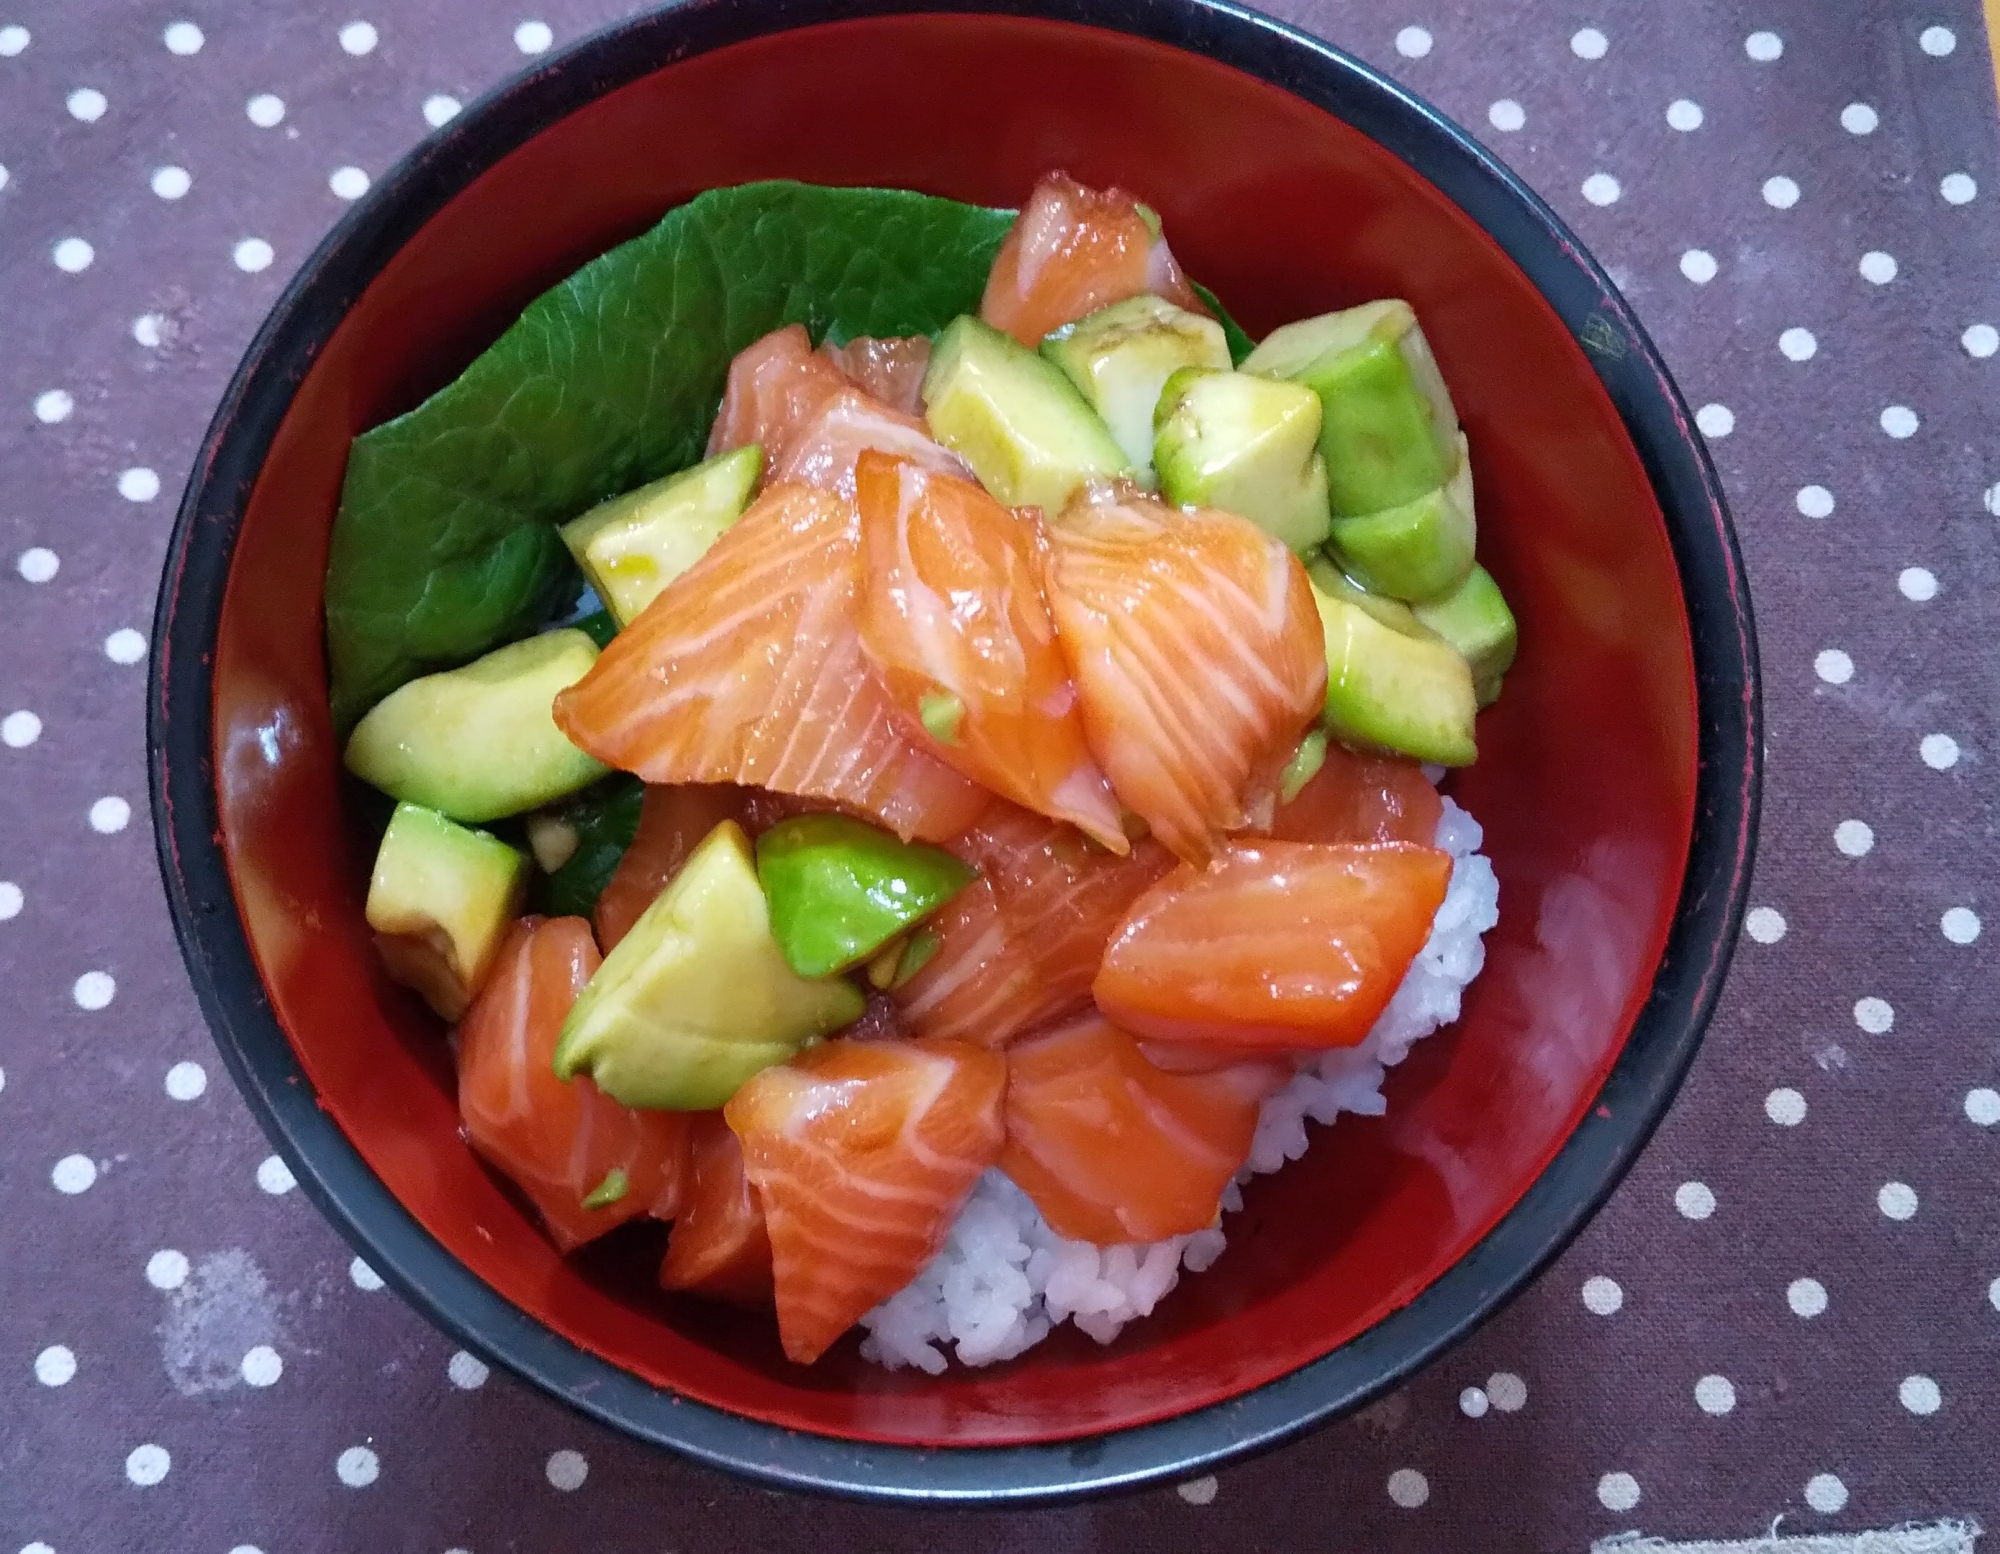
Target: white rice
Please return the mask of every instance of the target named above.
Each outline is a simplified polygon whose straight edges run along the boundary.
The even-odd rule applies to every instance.
[[[940,1345],[967,1366],[985,1365],[1014,1357],[1045,1338],[1055,1325],[1067,1320],[1101,1343],[1109,1343],[1129,1321],[1148,1315],[1177,1284],[1182,1267],[1195,1274],[1211,1266],[1224,1250],[1225,1234],[1219,1226],[1150,1245],[1097,1246],[1065,1240],[1050,1229],[1027,1196],[998,1170],[989,1170],[974,1188],[938,1257],[908,1285],[864,1317],[863,1356],[891,1369],[911,1364],[936,1375],[949,1363]],[[1240,1183],[1301,1156],[1309,1143],[1306,1119],[1329,1125],[1342,1111],[1372,1116],[1387,1110],[1381,1086],[1387,1068],[1401,1062],[1414,1042],[1458,1018],[1462,991],[1479,974],[1485,957],[1481,935],[1498,921],[1498,884],[1489,862],[1479,851],[1482,828],[1447,797],[1435,841],[1455,859],[1448,890],[1424,948],[1367,1039],[1357,1047],[1327,1052],[1265,1103],[1246,1167],[1224,1193],[1224,1210],[1241,1208]]]

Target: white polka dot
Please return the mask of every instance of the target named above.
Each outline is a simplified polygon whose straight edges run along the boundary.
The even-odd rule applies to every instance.
[[[1996,1310],[2000,1310],[2000,1278],[1996,1278],[1988,1287],[1988,1295],[1989,1303],[1993,1305]]]
[[[1936,58],[1950,55],[1957,46],[1956,35],[1949,28],[1934,25],[1925,29],[1919,37],[1919,45],[1926,54]]]
[[[27,28],[17,25],[8,25],[0,28],[0,57],[16,57],[27,48],[31,40],[31,34]]]
[[[443,94],[428,97],[422,106],[423,117],[434,128],[442,127],[460,112],[462,105],[456,98]]]
[[[1959,945],[1968,945],[1977,940],[1981,931],[1981,920],[1975,912],[1965,907],[1955,907],[1946,911],[1940,920],[1940,930],[1949,942]]]
[[[260,1345],[249,1350],[241,1360],[240,1371],[243,1380],[253,1387],[264,1388],[273,1385],[280,1379],[283,1369],[282,1359],[272,1347]]]
[[[1417,1509],[1427,1502],[1430,1491],[1428,1482],[1423,1474],[1413,1469],[1404,1468],[1392,1472],[1387,1481],[1387,1493],[1394,1504],[1405,1509]]]
[[[1621,1309],[1624,1298],[1621,1286],[1613,1279],[1603,1276],[1594,1276],[1586,1280],[1582,1288],[1582,1298],[1586,1308],[1594,1314],[1602,1316],[1613,1315]]]
[[[1191,1505],[1204,1506],[1212,1503],[1216,1497],[1219,1486],[1217,1478],[1213,1475],[1208,1475],[1176,1485],[1176,1492],[1183,1501]]]
[[[121,628],[107,636],[104,643],[105,654],[112,662],[122,665],[136,665],[145,658],[147,651],[146,638],[133,628]]]
[[[1575,57],[1586,60],[1597,60],[1604,57],[1608,49],[1608,41],[1604,33],[1595,28],[1587,27],[1574,33],[1569,43]]]
[[[1955,206],[1967,204],[1975,198],[1977,193],[1977,183],[1968,175],[1962,172],[1955,172],[1945,176],[1940,182],[1939,193],[1946,202]]]
[[[1834,685],[1847,684],[1853,677],[1854,667],[1851,657],[1844,651],[1837,649],[1825,649],[1815,657],[1814,666],[1816,675],[1823,682]]]
[[[257,273],[269,267],[274,260],[274,250],[268,242],[260,238],[251,237],[243,240],[236,244],[232,255],[235,266],[246,273]]]
[[[363,1446],[355,1446],[342,1451],[336,1461],[335,1470],[340,1482],[351,1488],[365,1487],[375,1482],[379,1474],[379,1461],[375,1452]]]
[[[273,128],[282,122],[286,113],[286,106],[282,99],[271,93],[262,93],[249,98],[245,106],[246,115],[255,126],[262,128]]]
[[[5,719],[0,719],[0,741],[11,748],[20,749],[33,745],[40,736],[43,726],[39,717],[31,711],[19,710],[6,715]]]
[[[1926,602],[1935,597],[1938,591],[1938,583],[1934,574],[1927,569],[1920,567],[1908,567],[1898,575],[1898,590],[1905,598],[1913,602]]]
[[[1784,330],[1779,339],[1780,352],[1789,360],[1795,362],[1804,362],[1815,356],[1818,348],[1816,338],[1810,331],[1801,327],[1794,327]]]
[[[1871,827],[1861,820],[1849,819],[1841,822],[1835,827],[1834,840],[1837,849],[1845,856],[1858,858],[1866,855],[1874,846],[1874,835]]]
[[[1859,273],[1869,282],[1876,285],[1886,285],[1893,281],[1899,272],[1897,262],[1892,255],[1881,251],[1869,251],[1862,256],[1858,265]]]
[[[1814,1476],[1805,1487],[1804,1495],[1811,1508],[1824,1514],[1838,1513],[1847,1503],[1848,1493],[1842,1481],[1835,1475],[1823,1473]]]
[[[231,1549],[227,1554],[263,1554],[263,1551],[252,1545],[240,1545]]]
[[[165,1077],[165,1089],[168,1096],[174,1100],[186,1102],[199,1098],[205,1091],[207,1083],[206,1073],[200,1064],[185,1060],[172,1065]]]
[[[1716,1199],[1711,1189],[1705,1184],[1698,1181],[1689,1181],[1681,1184],[1676,1190],[1674,1199],[1677,1210],[1686,1218],[1697,1221],[1706,1219],[1714,1213],[1716,1206]]]
[[[1416,26],[1406,26],[1397,33],[1394,43],[1398,53],[1407,58],[1416,59],[1428,56],[1432,50],[1434,41],[1432,35],[1426,29]]]
[[[1517,1373],[1499,1372],[1488,1377],[1485,1389],[1493,1407],[1503,1412],[1515,1412],[1523,1408],[1527,1400],[1528,1391],[1525,1381]]]
[[[580,1488],[588,1475],[588,1462],[582,1453],[567,1448],[552,1453],[547,1462],[545,1471],[549,1483],[560,1491],[572,1492]]]
[[[34,1362],[34,1374],[40,1383],[49,1387],[61,1387],[74,1377],[77,1367],[75,1358],[71,1350],[64,1346],[56,1345],[46,1348],[37,1355]]]
[[[160,315],[148,313],[137,316],[132,327],[132,335],[136,342],[148,348],[158,348],[163,340],[162,327],[163,321]]]
[[[1666,118],[1669,126],[1677,131],[1689,132],[1699,129],[1704,121],[1704,114],[1699,104],[1689,99],[1677,99],[1666,109]]]
[[[1885,1000],[1875,997],[1864,997],[1856,1002],[1853,1013],[1857,1026],[1867,1033],[1877,1035],[1887,1034],[1894,1026],[1894,1008]]]
[[[170,1291],[181,1286],[187,1278],[190,1266],[187,1257],[177,1250],[163,1249],[153,1253],[146,1264],[145,1275],[149,1284],[160,1291]]]
[[[1985,1087],[1968,1090],[1963,1103],[1965,1114],[1969,1120],[1982,1127],[1991,1127],[2000,1123],[2000,1091]]]
[[[163,1447],[149,1443],[135,1448],[127,1457],[125,1467],[126,1474],[131,1483],[143,1487],[156,1485],[166,1477],[171,1465],[170,1455]]]
[[[66,102],[67,110],[72,117],[81,122],[94,123],[104,115],[108,106],[107,99],[102,92],[92,88],[80,88],[69,93]]]
[[[1894,439],[1903,440],[1910,438],[1919,429],[1920,421],[1916,413],[1906,406],[1890,405],[1881,412],[1880,423],[1882,430]]]
[[[1991,358],[2000,348],[2000,333],[1991,324],[1974,324],[1966,329],[1961,338],[1962,345],[1967,354],[1977,359]]]
[[[290,1191],[295,1185],[295,1177],[284,1161],[275,1154],[265,1158],[258,1166],[256,1172],[256,1182],[260,1189],[270,1195],[281,1195]]]
[[[33,584],[41,584],[52,580],[57,574],[60,564],[59,558],[53,551],[43,547],[31,547],[20,554],[16,566],[23,579]]]
[[[1733,412],[1727,407],[1718,403],[1711,403],[1701,406],[1696,415],[1697,427],[1707,438],[1725,438],[1733,432],[1735,424]]]
[[[348,165],[336,169],[329,177],[329,187],[335,195],[344,200],[355,200],[365,194],[370,186],[370,180],[365,171],[356,166]]]
[[[0,921],[9,920],[19,915],[24,905],[24,893],[17,884],[7,881],[0,881]],[[1976,937],[1977,930],[1975,925],[1972,937]]]
[[[1996,483],[1985,491],[1983,498],[1983,504],[1988,513],[1996,517],[2000,517],[2000,483]]]
[[[74,411],[74,399],[68,392],[60,389],[51,389],[38,394],[33,405],[35,417],[44,424],[57,424],[67,419]]]
[[[1736,1403],[1736,1394],[1733,1385],[1728,1378],[1714,1373],[1700,1378],[1694,1387],[1694,1397],[1698,1406],[1704,1413],[1716,1416],[1725,1415],[1733,1411]]]
[[[52,258],[57,267],[67,273],[76,274],[88,268],[94,260],[94,251],[90,243],[80,237],[67,237],[57,242],[52,249]]]
[[[157,498],[161,489],[161,480],[156,472],[143,466],[125,469],[118,478],[117,487],[119,494],[127,500],[136,503],[148,502]]]
[[[357,1256],[350,1262],[349,1275],[352,1283],[361,1290],[371,1292],[384,1289],[384,1282],[378,1273],[363,1259]]]
[[[364,20],[357,20],[340,27],[338,38],[341,48],[350,55],[363,56],[373,51],[378,44],[379,36],[376,27]]]
[[[1956,765],[1960,756],[1960,748],[1951,735],[1940,733],[1925,735],[1920,742],[1920,757],[1925,765],[1933,770],[1944,771]]]
[[[1692,249],[1683,253],[1678,265],[1685,278],[1697,285],[1705,285],[1718,274],[1718,263],[1706,250]]]
[[[1915,1215],[1918,1205],[1918,1197],[1914,1190],[1907,1185],[1899,1182],[1889,1182],[1878,1191],[1877,1200],[1879,1211],[1891,1220],[1906,1221]]]
[[[1804,1121],[1808,1109],[1806,1100],[1798,1090],[1787,1088],[1779,1088],[1768,1092],[1763,1106],[1770,1122],[1785,1127],[1795,1127]]]
[[[91,828],[101,834],[114,834],[122,830],[129,824],[131,812],[129,803],[121,797],[105,796],[94,802],[90,808],[88,817]]]
[[[1467,1417],[1476,1419],[1484,1416],[1489,1410],[1489,1398],[1482,1388],[1475,1387],[1467,1387],[1461,1393],[1458,1400],[1460,1409]]]
[[[1623,1472],[1615,1472],[1602,1475],[1597,1486],[1597,1496],[1601,1504],[1607,1509],[1618,1512],[1629,1511],[1637,1505],[1641,1497],[1639,1485],[1631,1474]]]
[[[1766,203],[1777,209],[1789,209],[1798,202],[1801,192],[1797,182],[1788,176],[1778,175],[1767,179],[1762,187],[1762,195]]]
[[[1787,1287],[1787,1304],[1794,1314],[1802,1318],[1809,1319],[1822,1314],[1827,1307],[1828,1299],[1824,1286],[1817,1280],[1807,1277],[1795,1280]]]
[[[201,29],[191,21],[176,21],[166,27],[163,34],[163,41],[170,52],[179,56],[190,56],[199,52],[205,40]]]
[[[453,1385],[462,1390],[475,1390],[484,1385],[490,1374],[488,1366],[467,1351],[459,1350],[451,1356],[447,1366],[447,1375]]]
[[[88,1190],[96,1181],[97,1169],[93,1161],[81,1154],[71,1154],[60,1159],[51,1170],[51,1181],[57,1190],[67,1195],[76,1195]]]
[[[1808,485],[1799,490],[1794,500],[1799,512],[1809,518],[1820,519],[1831,515],[1835,508],[1834,498],[1827,488],[1817,485]]]
[[[1766,63],[1777,60],[1783,53],[1783,42],[1778,34],[1768,31],[1759,31],[1749,34],[1745,41],[1745,51],[1754,62]]]
[[[1788,926],[1785,917],[1775,909],[1768,907],[1756,907],[1746,915],[1745,927],[1751,938],[1761,944],[1775,944],[1784,937]]]
[[[96,1011],[107,1007],[115,996],[116,986],[114,978],[105,972],[94,970],[77,977],[72,990],[74,1002],[85,1011]]]
[[[1508,133],[1518,132],[1525,125],[1525,113],[1521,103],[1512,99],[1501,99],[1494,102],[1488,110],[1489,121],[1495,129]]]
[[[1581,187],[1581,192],[1591,204],[1601,207],[1615,203],[1620,197],[1622,191],[1618,180],[1609,174],[1599,172],[1588,176]]]
[[[183,197],[191,190],[192,178],[187,170],[178,166],[169,165],[156,169],[151,177],[150,186],[155,195],[164,200],[173,201]]]
[[[554,40],[552,29],[544,21],[528,20],[518,24],[513,35],[514,43],[520,52],[531,55],[543,53],[551,47]]]
[[[1905,1378],[1899,1386],[1899,1399],[1905,1409],[1915,1415],[1929,1415],[1937,1412],[1942,1403],[1941,1390],[1934,1379],[1921,1375],[1912,1375]]]

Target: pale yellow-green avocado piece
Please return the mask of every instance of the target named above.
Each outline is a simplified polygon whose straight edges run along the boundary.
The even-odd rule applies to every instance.
[[[448,1022],[459,1019],[488,976],[507,929],[519,911],[527,881],[527,861],[518,851],[488,834],[463,827],[429,809],[405,802],[397,806],[377,855],[364,912],[391,977],[419,992]]]
[[[1088,480],[1136,476],[1136,471],[1113,436],[1074,384],[1052,363],[969,314],[956,319],[938,336],[921,389],[932,434],[964,460],[986,490],[1005,506],[1037,506],[1053,517]]]
[[[702,1111],[721,1106],[756,1072],[785,1061],[811,1042],[860,1018],[865,995],[845,977],[807,979],[790,970],[774,937],[750,842],[736,822],[726,820],[709,833],[668,886],[613,949],[575,1003],[565,1023],[553,1060],[559,1078],[588,1074],[597,1086],[625,1106]]]
[[[1333,518],[1326,546],[1348,575],[1367,589],[1415,604],[1442,598],[1463,584],[1473,567],[1476,544],[1476,518],[1469,449],[1462,433],[1456,438],[1456,465],[1448,483],[1406,503],[1362,516]]]
[[[1184,368],[1227,371],[1232,364],[1222,325],[1152,294],[1123,300],[1052,332],[1040,345],[1041,354],[1057,365],[1090,403],[1142,480],[1153,479],[1155,412],[1168,379]]]
[[[1314,595],[1321,617],[1328,664],[1325,723],[1331,733],[1347,742],[1375,746],[1446,766],[1467,766],[1477,758],[1474,728],[1478,710],[1470,668],[1454,648],[1419,626],[1420,635],[1405,634],[1354,600],[1329,594],[1314,581]]]
[[[1461,586],[1442,598],[1416,607],[1413,614],[1428,628],[1452,644],[1469,663],[1480,706],[1488,706],[1498,699],[1504,677],[1515,659],[1518,642],[1517,623],[1496,582],[1484,568],[1475,564]]]
[[[560,534],[582,571],[621,628],[628,626],[671,582],[692,567],[748,506],[763,470],[762,447],[752,443],[605,502],[561,527]]]
[[[1170,503],[1218,508],[1248,519],[1297,552],[1307,551],[1327,538],[1330,520],[1326,466],[1318,450],[1321,415],[1319,396],[1299,384],[1229,371],[1183,370],[1170,379],[1159,402],[1155,460],[1161,492]]]
[[[482,822],[519,813],[581,789],[609,770],[572,744],[553,722],[554,697],[588,673],[599,650],[583,631],[566,628],[504,646],[459,669],[415,679],[389,695],[363,718],[350,737],[344,760],[352,773],[397,799],[434,809],[458,821]]]

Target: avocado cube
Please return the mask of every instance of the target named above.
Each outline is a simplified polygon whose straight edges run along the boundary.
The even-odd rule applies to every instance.
[[[1295,551],[1307,551],[1327,539],[1330,517],[1326,466],[1318,450],[1322,406],[1316,395],[1298,384],[1228,371],[1212,372],[1195,369],[1179,372],[1168,382],[1159,403],[1155,458],[1162,493],[1171,503],[1219,508],[1247,518]]]
[[[1503,678],[1515,659],[1518,641],[1516,621],[1496,582],[1484,568],[1476,564],[1459,587],[1443,597],[1415,607],[1416,618],[1449,643],[1468,661],[1480,707],[1489,706],[1499,698]]]
[[[1420,635],[1404,634],[1353,600],[1327,593],[1314,583],[1315,600],[1320,610],[1328,664],[1325,722],[1330,733],[1346,742],[1395,751],[1444,766],[1469,766],[1476,758],[1474,727],[1478,709],[1469,666],[1449,644],[1419,627]]]
[[[861,963],[953,897],[977,875],[974,869],[943,848],[904,841],[871,825],[841,815],[817,814],[786,819],[763,833],[756,843],[757,870],[769,906],[773,933],[790,967],[803,977],[822,977]]]
[[[689,569],[746,509],[764,469],[761,446],[752,443],[605,502],[560,528],[564,543],[621,628],[628,625],[677,577]]]
[[[519,813],[584,788],[609,770],[572,744],[553,722],[554,696],[587,674],[600,650],[585,632],[570,627],[504,646],[461,668],[411,681],[384,699],[354,728],[345,753],[346,766],[357,776],[395,798],[428,807],[462,822],[483,822]]]
[[[1438,598],[1453,591],[1465,580],[1474,562],[1476,522],[1469,452],[1460,433],[1456,467],[1448,483],[1409,502],[1360,516],[1334,518],[1326,546],[1348,575],[1369,590],[1414,603]]]
[[[1151,481],[1153,472],[1155,411],[1165,384],[1177,371],[1190,367],[1223,372],[1232,366],[1226,337],[1220,323],[1152,295],[1140,295],[1112,305],[1051,333],[1041,344],[1041,354],[1060,368],[1096,411],[1141,479]]]
[[[1007,506],[1036,506],[1053,515],[1090,479],[1135,478],[1137,471],[1081,392],[1055,365],[972,316],[960,316],[938,336],[921,389],[931,433],[963,459],[990,494]]]
[[[490,973],[505,933],[520,908],[527,881],[527,861],[518,851],[488,834],[462,827],[432,810],[404,802],[396,807],[378,852],[364,911],[391,978],[418,991],[448,1022],[459,1019]]]
[[[673,880],[605,959],[568,1014],[554,1056],[555,1072],[563,1080],[587,1073],[604,1092],[628,1107],[701,1111],[719,1107],[754,1073],[785,1061],[809,1043],[860,1018],[866,997],[844,978],[802,978],[788,965],[774,935],[748,837],[734,821],[723,821],[699,844]]]

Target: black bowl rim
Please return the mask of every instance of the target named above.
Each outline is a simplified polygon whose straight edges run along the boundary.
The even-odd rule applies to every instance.
[[[155,837],[174,926],[196,993],[231,1075],[309,1198],[404,1298],[466,1346],[609,1426],[765,1484],[887,1502],[1038,1503],[1186,1477],[1275,1445],[1379,1395],[1458,1341],[1526,1286],[1588,1222],[1631,1165],[1673,1100],[1713,1010],[1736,942],[1755,849],[1762,761],[1760,680],[1747,582],[1718,478],[1662,359],[1611,281],[1549,207],[1461,127],[1341,49],[1225,0],[842,0],[689,0],[605,28],[495,90],[409,154],[343,218],[292,280],[246,352],[206,434],[171,539],[152,637],[147,740]],[[299,380],[361,291],[417,229],[486,167],[560,116],[673,61],[777,32],[846,19],[927,13],[999,14],[1073,23],[1149,38],[1238,68],[1332,113],[1395,153],[1473,218],[1520,266],[1583,345],[1635,444],[1665,514],[1692,629],[1700,729],[1695,827],[1683,889],[1652,992],[1594,1107],[1504,1220],[1415,1300],[1328,1356],[1230,1401],[1099,1437],[1046,1444],[918,1449],[782,1429],[652,1387],[543,1327],[476,1278],[397,1203],[323,1109],[267,999],[235,903],[222,851],[212,743],[212,654],[229,564],[251,489]]]

